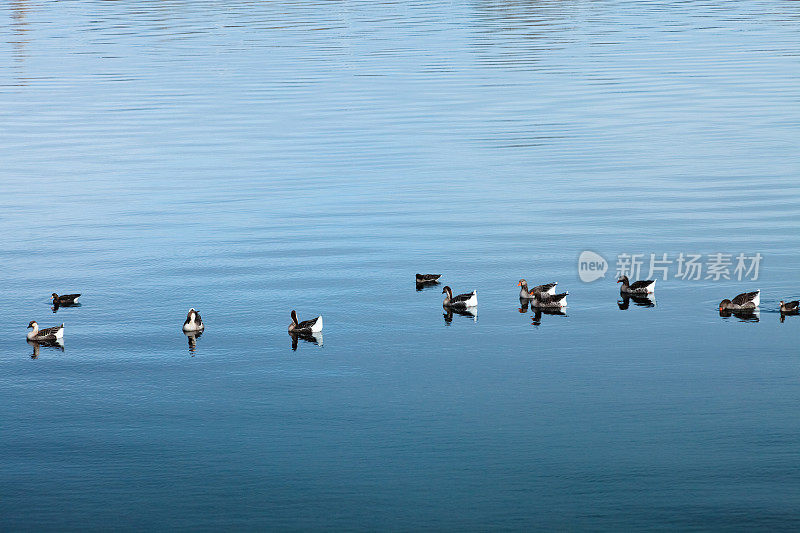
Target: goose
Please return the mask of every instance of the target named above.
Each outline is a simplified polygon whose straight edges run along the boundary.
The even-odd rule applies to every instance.
[[[477,291],[474,290],[470,293],[460,294],[454,297],[452,293],[452,290],[449,286],[445,286],[442,291],[442,294],[446,294],[443,303],[443,307],[450,307],[458,309],[477,306]]]
[[[78,303],[78,299],[82,294],[75,294],[59,295],[56,293],[52,293],[51,298],[54,305],[59,306],[68,306],[73,305]]]
[[[416,283],[433,283],[438,281],[442,274],[423,274],[417,273],[415,277]]]
[[[42,329],[40,330],[37,321],[30,321],[28,327],[33,330],[27,333],[27,340],[34,341],[55,341],[62,338],[64,331],[64,325],[63,323],[59,326]]]
[[[725,299],[720,302],[719,307],[719,311],[730,310],[741,310],[754,309],[760,305],[760,289],[752,292],[741,293],[732,300]]]
[[[539,308],[562,308],[567,306],[566,296],[570,293],[564,291],[564,293],[556,294],[542,293],[534,294],[532,301],[532,306]]]
[[[204,325],[202,321],[201,317],[194,308],[191,308],[187,314],[187,317],[181,329],[185,332],[195,332],[204,330]]]
[[[296,311],[292,309],[291,314],[292,322],[288,328],[288,332],[305,333],[314,333],[322,331],[323,327],[323,320],[321,315],[313,319],[307,320],[302,322],[298,322]]]
[[[517,285],[521,287],[519,295],[521,299],[533,299],[535,294],[542,293],[546,293],[552,295],[555,293],[555,288],[558,282],[555,282],[536,286],[529,290],[526,279],[520,279]]]
[[[654,293],[654,287],[657,280],[644,280],[636,281],[631,284],[627,276],[623,276],[618,279],[617,283],[622,283],[620,290],[621,293],[644,295]]]
[[[780,302],[780,309],[781,313],[798,313],[800,309],[800,301],[784,302],[782,299]]]

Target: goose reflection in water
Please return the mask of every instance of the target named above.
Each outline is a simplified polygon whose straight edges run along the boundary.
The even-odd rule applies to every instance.
[[[301,340],[314,344],[321,347],[323,346],[323,336],[322,332],[311,333],[309,332],[288,332],[292,339],[292,350],[296,351],[298,347],[298,341]]]
[[[197,344],[197,340],[203,335],[203,331],[185,331],[183,332],[187,339],[189,347],[189,352],[194,356],[196,349]]]
[[[58,339],[53,341],[35,341],[27,340],[26,342],[33,347],[33,352],[30,357],[33,359],[38,359],[41,347],[48,348],[53,348],[62,352],[64,352],[64,345],[62,339]]]
[[[737,318],[743,322],[751,322],[756,323],[760,321],[760,311],[757,309],[746,309],[742,310],[720,310],[718,315],[724,319],[730,319],[732,316]]]
[[[56,314],[59,309],[64,308],[74,308],[81,307],[82,304],[78,303],[69,304],[59,303],[55,302],[51,307],[53,313]]]
[[[459,315],[470,318],[475,322],[477,322],[477,308],[472,307],[468,308],[460,309],[455,309],[451,307],[444,307],[445,311],[443,314],[444,320],[446,325],[451,325],[454,315]]]
[[[544,315],[567,317],[568,315],[562,309],[554,308],[535,308],[534,312],[534,316],[532,318],[532,325],[537,326],[541,325],[542,317]]]
[[[418,292],[422,291],[426,289],[435,287],[441,284],[440,283],[439,281],[428,281],[426,282],[415,282],[415,287]]]
[[[655,307],[655,300],[649,296],[641,295],[636,295],[622,294],[622,299],[617,301],[620,310],[626,310],[630,307],[630,302],[633,301],[636,306],[650,308]]]

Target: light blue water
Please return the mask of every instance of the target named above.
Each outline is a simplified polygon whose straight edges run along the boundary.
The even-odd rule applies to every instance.
[[[0,526],[4,529],[163,529],[530,530],[799,529],[800,525],[800,316],[780,320],[776,302],[800,297],[800,104],[800,6],[793,2],[323,2],[17,1],[0,6],[0,284]],[[618,308],[613,261],[618,253],[717,253],[764,255],[758,281],[659,280],[655,307]],[[566,317],[520,313],[516,283],[521,276],[538,283],[555,280],[570,293]],[[449,326],[442,315],[440,287],[415,291],[414,272],[441,272],[456,292],[479,289],[478,319],[455,315]],[[762,288],[762,308],[757,322],[718,316],[719,300]],[[300,340],[295,352],[286,330],[293,307],[302,318],[325,315],[323,346]],[[34,360],[24,327],[34,318],[44,326],[66,323],[64,350],[42,347]],[[583,249],[599,252],[613,263],[606,279],[588,284],[578,280],[577,257]],[[192,351],[180,328],[189,306],[199,309],[208,327]],[[50,311],[48,294],[82,292],[83,306]]]

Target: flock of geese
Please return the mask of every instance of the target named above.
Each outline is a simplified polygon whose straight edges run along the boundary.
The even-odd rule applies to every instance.
[[[556,293],[557,282],[542,284],[530,288],[526,279],[520,279],[517,285],[520,289],[519,296],[525,308],[529,305],[538,310],[546,310],[558,312],[567,306],[568,292]],[[477,291],[454,295],[451,287],[445,285],[441,291],[444,295],[443,306],[446,312],[445,319],[450,323],[453,311],[475,317],[475,310],[478,304]],[[320,334],[323,328],[323,319],[321,315],[309,320],[299,321],[295,310],[291,310],[288,331],[293,336],[293,349],[296,349],[298,338],[321,344]],[[752,313],[760,306],[760,290],[738,294],[732,299],[725,299],[720,302],[719,307],[720,315],[725,316]],[[41,329],[34,319],[28,323],[27,341],[37,344],[34,351],[38,351],[38,345],[61,345],[64,333],[64,324]],[[645,298],[654,293],[656,280],[642,280],[631,283],[627,276],[621,276],[617,282],[627,307],[627,298]],[[190,349],[194,350],[194,342],[204,331],[205,326],[200,314],[192,307],[188,312],[182,328],[189,338]],[[51,297],[54,311],[61,307],[79,306],[78,300],[81,294],[59,295],[53,292]],[[416,274],[415,279],[418,290],[427,286],[438,285],[441,274]],[[797,315],[800,311],[800,300],[785,302],[781,300],[779,306],[782,320],[785,315]]]

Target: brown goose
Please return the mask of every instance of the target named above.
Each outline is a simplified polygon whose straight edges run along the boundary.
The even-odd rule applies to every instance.
[[[63,338],[64,329],[64,325],[63,323],[59,326],[42,329],[39,329],[38,323],[35,321],[30,321],[28,327],[32,329],[32,331],[28,332],[26,336],[28,341],[46,341],[51,342]]]
[[[201,317],[194,308],[191,308],[187,314],[187,317],[184,323],[182,328],[184,332],[195,332],[204,330],[204,325],[202,321]]]
[[[566,297],[568,292],[558,294],[540,293],[534,295],[532,302],[532,307],[543,308],[562,308],[567,306],[567,302]]]
[[[760,302],[760,289],[752,292],[741,293],[732,300],[725,299],[720,302],[719,307],[719,311],[730,310],[741,310],[754,309],[759,306]]]
[[[292,323],[288,327],[288,332],[305,333],[313,333],[320,332],[323,327],[323,320],[321,315],[313,319],[300,322],[298,322],[297,316],[295,310],[291,310]]]
[[[552,295],[555,293],[555,289],[557,282],[536,286],[529,290],[527,282],[525,279],[520,279],[517,285],[521,287],[519,295],[521,299],[533,299],[536,293],[546,293]]]
[[[442,274],[423,274],[417,273],[415,277],[416,283],[422,284],[423,283],[434,283],[438,281]]]
[[[654,293],[654,287],[657,280],[644,280],[636,281],[631,284],[627,276],[623,276],[616,282],[622,284],[620,288],[620,293],[645,295],[650,293]]]
[[[67,306],[74,305],[78,303],[78,299],[82,294],[75,294],[59,295],[56,293],[52,293],[51,298],[54,305],[61,306]]]
[[[796,301],[784,302],[782,299],[780,302],[780,309],[781,313],[798,313],[800,310],[800,301]]]
[[[444,307],[462,308],[473,307],[477,306],[477,291],[472,291],[472,293],[466,293],[453,296],[452,290],[449,286],[445,286],[442,291],[442,294],[446,294],[443,303]]]

